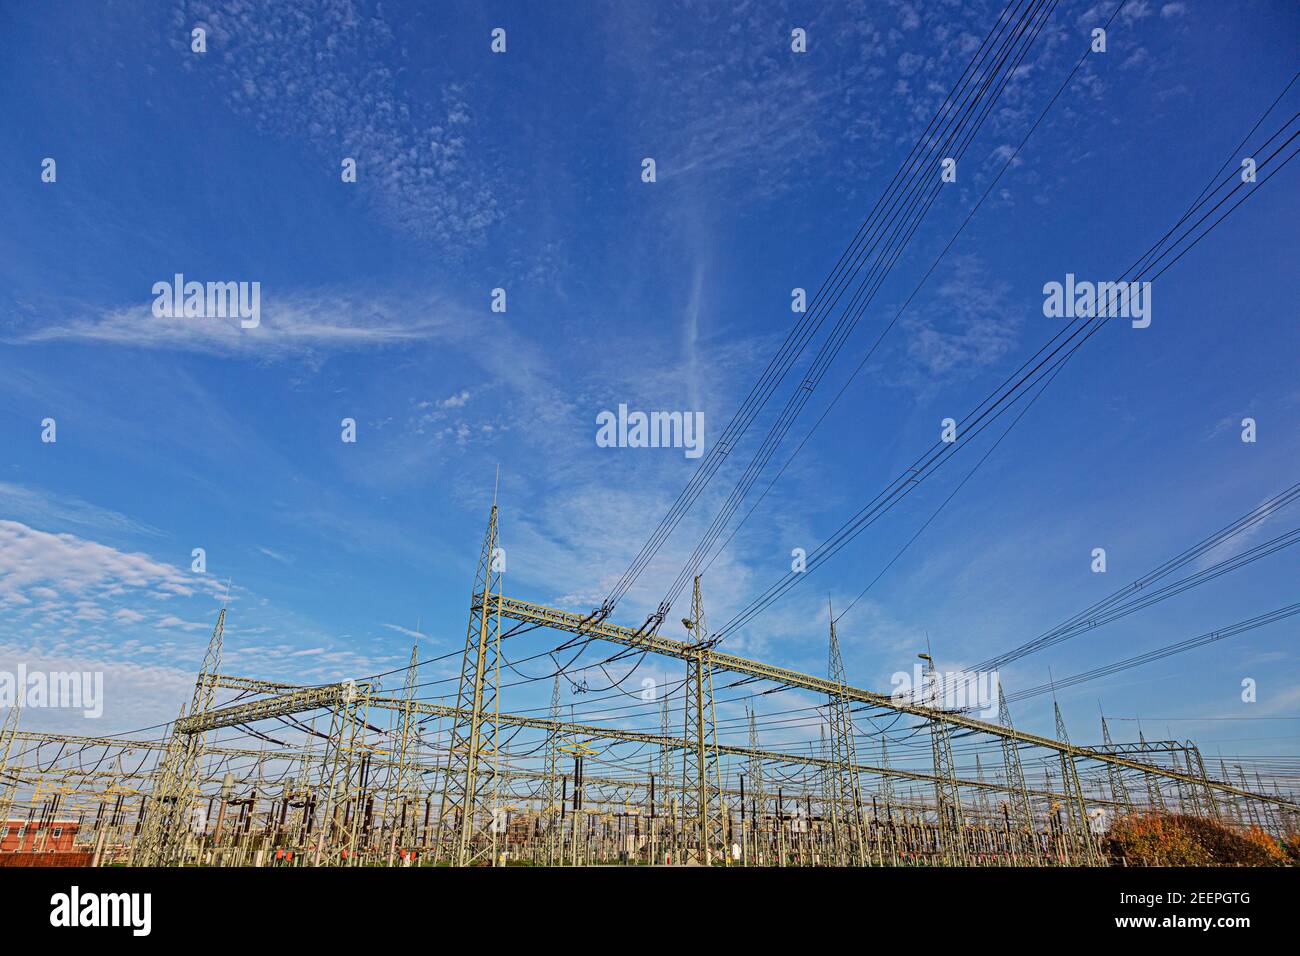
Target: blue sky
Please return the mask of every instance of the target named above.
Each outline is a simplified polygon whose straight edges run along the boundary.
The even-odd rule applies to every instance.
[[[104,670],[109,698],[95,732],[123,731],[169,719],[187,696],[227,578],[233,578],[226,670],[308,683],[386,670],[406,660],[418,621],[424,657],[457,651],[497,466],[509,594],[585,612],[599,602],[697,466],[678,450],[597,448],[594,416],[608,408],[700,410],[715,437],[791,326],[790,288],[816,289],[1001,7],[993,3],[117,4],[90,20],[84,4],[55,2],[0,11],[0,183],[7,227],[0,231],[0,528],[0,665]],[[1291,485],[1300,456],[1295,277],[1299,185],[1289,169],[1156,284],[1149,330],[1114,324],[1090,342],[940,518],[839,626],[851,679],[883,690],[929,638],[942,668],[973,663],[1028,640]],[[723,622],[788,570],[792,547],[812,548],[1055,331],[1042,312],[1042,283],[1065,276],[1113,277],[1166,231],[1293,73],[1300,16],[1294,5],[1130,2],[991,197],[818,432],[704,580],[712,620]],[[1295,753],[1300,674],[1293,620],[1061,694],[1075,740],[1097,739],[1096,712],[1143,718],[1148,737],[1197,737],[1211,754]],[[791,437],[799,438],[917,282],[1114,7],[1063,2]],[[1288,551],[1005,670],[1010,691],[1200,634],[1295,600],[1298,563]],[[845,606],[943,499],[966,467],[954,465],[729,642],[726,649],[824,673],[827,599]],[[153,317],[151,286],[180,272],[190,279],[260,281],[262,324]],[[615,616],[639,625],[681,565],[752,446],[730,464]],[[25,726],[88,732],[80,717],[52,711],[25,717]],[[1021,703],[1018,723],[1050,732],[1050,701]],[[549,681],[506,697],[519,710],[549,699]],[[1295,508],[1267,520],[1265,538],[1290,528]],[[808,53],[789,52],[790,27],[808,30]],[[1243,444],[1236,422],[1255,417],[1260,440]],[[190,52],[193,25],[208,27],[208,52]],[[1242,677],[1259,681],[1258,703],[1239,701]],[[1108,573],[1090,573],[1092,548],[1107,548]],[[207,575],[189,571],[194,547],[207,550]],[[58,443],[40,442],[43,418],[57,419]],[[507,29],[507,54],[488,50],[496,26]],[[57,183],[41,183],[42,158],[57,159]],[[357,159],[358,182],[341,182],[340,161]],[[358,421],[357,443],[340,441],[342,418]],[[657,160],[657,183],[640,181],[645,156]],[[507,313],[489,309],[495,287],[507,289]],[[1270,720],[1191,722],[1202,714]]]

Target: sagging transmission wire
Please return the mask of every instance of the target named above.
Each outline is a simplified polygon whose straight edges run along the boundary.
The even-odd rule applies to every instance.
[[[757,499],[704,566],[705,573],[729,545],[803,449],[873,356],[879,347],[909,307],[1007,172],[1015,164],[1026,145],[1092,52],[1090,44],[1035,120],[1018,145],[1011,153],[955,232],[851,373],[783,465],[771,479]],[[1107,30],[1128,0],[1122,0],[1104,26]]]
[[[1137,598],[1124,604],[1115,605],[1113,597],[1084,611],[1035,640],[976,665],[971,669],[978,672],[997,670],[1006,664],[1096,629],[1276,553],[1300,542],[1300,528],[1294,528],[1238,555],[1226,558],[1187,577],[1151,592],[1144,592]],[[1142,587],[1140,582],[1120,590],[1122,594],[1134,593],[1134,589]]]
[[[713,636],[717,641],[762,612],[842,548],[952,457],[954,453],[1024,397],[1027,391],[1065,365],[1082,346],[1111,319],[1103,308],[1100,315],[1075,319],[1052,338],[958,423],[957,435],[952,442],[940,441],[814,550],[803,573],[791,571],[755,599]],[[1256,168],[1270,167],[1270,171],[1205,227],[1205,223],[1246,184],[1235,173],[1194,206],[1193,215],[1226,185],[1236,184],[1166,248],[1162,248],[1171,231],[1122,274],[1121,282],[1154,282],[1284,168],[1296,154],[1287,151],[1300,132],[1292,132]],[[1264,143],[1265,147],[1284,136],[1297,117],[1293,116]]]
[[[813,299],[808,312],[790,332],[691,479],[602,604],[593,614],[606,618],[655,555],[752,423],[822,324],[829,309],[825,304],[833,294],[837,301],[856,271],[851,265],[878,215],[883,218],[886,205],[910,161],[925,155],[924,147],[943,116],[950,110],[958,92],[964,88],[975,74],[976,67],[992,48],[996,37],[1009,25],[1023,23],[1026,12],[1012,16],[1018,0],[1012,0],[970,60],[957,85],[940,106],[862,225]],[[1025,10],[1035,9],[1032,3]]]
[[[1274,513],[1278,509],[1291,503],[1300,493],[1300,482],[1197,545],[1090,608],[1080,612],[1072,618],[1036,640],[976,666],[974,670],[990,670],[1042,647],[1067,638],[1057,636],[1064,630],[1091,616],[1128,593],[1145,587],[1203,553]],[[1300,72],[1294,74],[1210,178],[1200,194],[1174,226],[1161,239],[1166,239],[1191,216],[1206,197],[1219,177],[1223,175],[1266,119],[1284,98],[1300,77]]]
[[[1213,631],[1087,671],[1006,695],[1006,699],[1011,702],[1051,692],[1055,689],[1072,686],[1159,660],[1216,642],[1300,614],[1300,603],[1295,603]]]
[[[945,184],[924,161],[919,163],[901,208],[891,215],[892,226],[882,226],[883,242],[877,257],[813,359],[799,387],[792,391],[783,410],[770,427],[765,438],[666,595],[660,607],[669,608],[700,569],[701,563],[728,525],[734,513],[767,466],[824,378],[942,191]],[[986,72],[967,110],[953,127],[946,140],[935,137],[934,156],[960,162],[1051,15],[1052,9],[1048,6],[1045,17],[1034,22],[1026,21],[1009,39],[996,64]],[[991,96],[984,96],[996,79],[997,85]],[[1026,29],[1029,37],[1023,45],[1018,44]]]
[[[1060,368],[1045,380],[1038,390],[1022,408],[1008,426],[995,440],[976,463],[956,485],[949,494],[926,520],[878,573],[833,619],[836,624],[851,610],[909,549],[991,456],[1044,392],[1058,372]]]
[[[842,255],[831,278],[824,282],[822,288],[814,298],[813,303],[813,307],[809,316],[808,320],[805,320],[805,324],[810,323],[813,317],[817,315],[817,308],[819,303],[824,302],[823,295],[829,284],[835,279],[838,273],[843,282],[835,295],[835,299],[831,303],[830,308],[833,308],[838,301],[844,290],[847,286],[847,282],[851,280],[852,275],[856,275],[861,266],[861,260],[856,252],[854,255],[855,261],[852,274],[842,270],[845,260],[849,253],[854,251],[854,247],[852,244],[843,256]],[[1010,12],[1016,4],[1012,2],[1003,12],[976,53],[972,58],[957,89],[961,90],[965,88],[971,77],[975,76],[974,67],[983,57],[987,48],[991,49],[990,40],[1002,32],[1006,26],[1012,23]],[[1026,6],[1023,11],[1019,14],[1019,18],[1014,21],[1014,32],[1009,33],[1008,37],[1017,41],[1023,36],[1028,24],[1032,22],[1042,10],[1048,9],[1048,17],[1051,11],[1045,3],[1041,0],[1035,0],[1035,3]],[[932,143],[936,143],[936,137],[930,132],[938,120],[954,108],[949,105],[955,100],[951,92],[932,119],[926,130],[914,145],[909,157],[915,155],[919,146],[928,140]],[[877,201],[876,209],[859,230],[858,236],[855,236],[854,245],[856,245],[877,212],[883,209],[883,203],[894,190],[894,186],[898,181],[902,168],[898,173],[896,173],[888,191],[882,199]],[[787,363],[787,371],[788,369],[788,364],[793,362],[802,351],[811,337],[816,331],[825,317],[823,314],[816,322],[811,331],[798,346],[793,355],[789,357],[789,363]],[[410,664],[387,671],[361,678],[363,680],[376,679],[393,674],[400,673],[411,668]],[[996,73],[996,69],[990,71],[986,69],[983,75],[983,86],[976,98],[972,103],[977,103],[979,98],[987,89],[989,84]],[[1010,50],[1014,48],[1014,43],[1004,38],[1001,56],[997,65],[999,67],[1004,63]],[[416,666],[434,662],[455,656],[455,652],[448,652],[450,653],[433,658],[426,661],[418,662]],[[1030,42],[1031,46],[1033,40],[1046,22],[1045,17],[1034,29]],[[572,666],[573,660],[567,665],[559,665],[559,673],[565,673],[566,668]],[[914,165],[916,169],[921,169],[924,165],[919,158]],[[1017,65],[1023,57],[1028,48],[1027,46],[1020,54],[1016,61]],[[991,109],[992,103],[990,102],[985,108],[984,116],[987,116],[988,110]],[[1002,89],[1005,88],[1006,79],[1004,79],[998,91],[999,96]],[[767,401],[765,396],[763,402],[758,407],[754,409],[753,414],[757,414],[758,409]],[[937,148],[941,149],[944,144],[940,143],[936,146],[931,146],[932,151]],[[743,435],[743,431],[749,427],[747,421],[739,433]],[[502,637],[507,637],[512,636],[516,628]],[[779,383],[781,377],[784,377],[784,371],[773,386]],[[589,640],[583,642],[580,651],[586,646]],[[1014,72],[1014,67],[1012,71],[1008,71],[1007,78]],[[456,678],[447,678],[445,682],[449,682]],[[1052,2],[1051,8],[1054,8],[1056,2]],[[724,439],[722,445],[725,449],[726,444]],[[962,145],[963,152],[966,145]],[[436,681],[435,683],[440,683],[445,681]],[[533,625],[530,630],[538,625]],[[826,351],[823,345],[823,353]],[[622,592],[625,593],[626,589],[625,587]],[[427,684],[423,684],[419,686],[427,686]],[[966,141],[969,143],[969,136]],[[749,419],[752,421],[752,414]],[[774,358],[773,363],[777,362]],[[769,369],[773,368],[770,364]],[[738,411],[737,416],[741,415]],[[960,95],[957,100],[960,101]],[[996,101],[996,95],[993,100]],[[692,502],[695,496],[692,496]],[[577,660],[576,654],[574,660]],[[984,120],[981,118],[980,123]],[[791,340],[787,339],[787,343]]]

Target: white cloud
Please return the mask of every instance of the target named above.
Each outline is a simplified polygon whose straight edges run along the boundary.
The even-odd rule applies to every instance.
[[[417,640],[429,640],[428,635],[422,633],[399,625],[388,623],[384,623],[380,626]]]
[[[925,64],[925,58],[923,55],[911,52],[903,52],[898,58],[897,65],[900,73],[906,77],[914,74]]]
[[[0,605],[29,603],[32,597],[41,597],[49,586],[54,585],[61,593],[75,595],[118,595],[130,589],[147,592],[155,597],[189,596],[214,586],[201,576],[189,575],[176,568],[159,562],[142,553],[128,553],[66,533],[46,533],[15,521],[0,519]]]
[[[174,615],[167,615],[158,620],[153,627],[162,630],[168,630],[177,629],[187,631],[206,631],[211,626],[203,622],[192,622],[186,621]]]
[[[305,4],[251,4],[238,0],[185,0],[174,10],[175,44],[183,69],[195,71],[220,90],[232,110],[269,134],[309,141],[333,166],[337,176],[342,156],[355,158],[359,173],[355,187],[371,199],[380,216],[392,226],[456,253],[484,242],[489,230],[501,217],[499,193],[508,188],[509,178],[490,174],[486,155],[476,150],[469,92],[449,69],[439,81],[436,64],[424,64],[407,87],[407,70],[394,70],[385,64],[404,58],[403,44],[377,7],[360,16],[351,3],[319,0]],[[197,59],[189,51],[189,26],[200,21],[208,26],[209,55]]]
[[[15,344],[37,344],[54,341],[75,341],[140,348],[178,350],[267,361],[319,357],[334,353],[399,346],[458,334],[466,321],[460,310],[432,297],[376,298],[325,291],[280,293],[264,288],[261,325],[246,330],[235,320],[208,318],[156,318],[152,313],[152,298],[139,304],[106,310],[96,315],[32,329],[9,340]]]
[[[25,731],[99,736],[157,725],[175,718],[181,704],[193,690],[195,675],[192,669],[119,660],[66,647],[50,650],[27,647],[0,640],[0,669],[13,671],[21,662],[30,670],[103,674],[103,715],[89,720],[80,709],[26,707],[22,713],[20,729]],[[156,731],[141,736],[157,738]]]
[[[934,377],[985,367],[998,361],[1012,348],[1018,337],[1021,322],[1010,303],[1007,287],[986,274],[978,259],[969,254],[949,258],[930,308],[913,307],[902,322],[908,336],[907,352],[929,381]]]
[[[1268,499],[1259,504],[1250,516],[1254,522],[1198,557],[1194,563],[1195,570],[1203,570],[1249,549],[1253,540],[1258,537],[1278,512],[1287,505],[1275,505],[1269,508]]]

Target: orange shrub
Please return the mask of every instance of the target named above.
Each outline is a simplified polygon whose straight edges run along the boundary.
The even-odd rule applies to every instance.
[[[1273,837],[1256,827],[1242,833],[1210,819],[1187,815],[1152,812],[1121,817],[1112,824],[1102,843],[1113,862],[1136,866],[1275,866],[1288,864],[1287,854]]]

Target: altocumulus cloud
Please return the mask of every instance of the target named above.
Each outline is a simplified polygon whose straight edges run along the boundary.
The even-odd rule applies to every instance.
[[[490,159],[473,149],[473,117],[466,89],[449,76],[434,97],[425,89],[406,91],[386,63],[404,53],[379,4],[364,12],[346,0],[309,0],[264,4],[227,0],[187,0],[173,10],[174,41],[185,69],[199,69],[188,48],[190,26],[204,25],[213,59],[202,68],[236,114],[248,118],[269,134],[305,139],[334,161],[340,156],[353,156],[364,171],[357,184],[371,197],[380,216],[393,227],[455,253],[482,244],[488,231],[501,217],[499,196],[509,179],[494,173]]]

